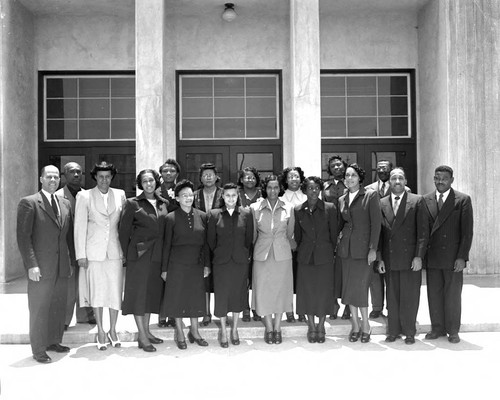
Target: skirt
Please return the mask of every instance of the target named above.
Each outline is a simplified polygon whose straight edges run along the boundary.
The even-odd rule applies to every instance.
[[[146,313],[154,313],[159,314],[160,310],[161,299],[163,291],[163,281],[161,277],[161,267],[160,263],[150,261],[152,252],[149,250],[137,260],[127,262],[124,296],[122,306],[122,315],[132,314],[142,316]]]
[[[334,306],[334,294],[332,290],[334,282],[334,267],[333,263],[329,263],[320,265],[311,265],[299,263],[297,273],[297,293],[296,300],[297,304],[296,311],[298,315],[311,315],[324,316],[330,313]]]
[[[280,314],[284,312],[291,312],[293,303],[293,283],[292,260],[276,261],[271,247],[268,257],[265,261],[260,261],[254,260],[253,265],[252,296],[252,308],[261,316],[273,314]]]
[[[214,314],[218,317],[225,317],[228,312],[240,312],[249,308],[248,299],[247,283],[249,272],[249,263],[236,263],[232,261],[224,264],[214,264],[212,270],[214,284],[215,302]]]
[[[88,267],[79,271],[79,297],[80,307],[95,307],[93,308],[106,307],[116,310],[120,310],[122,302],[123,282],[123,268],[121,260],[110,260],[106,258],[104,261],[88,261]]]
[[[335,257],[334,266],[334,295],[335,299],[343,297],[342,296],[342,260],[340,256],[336,255]]]
[[[203,267],[198,264],[183,264],[170,261],[168,269],[164,295],[164,303],[163,305],[166,316],[176,318],[194,318],[204,316],[206,311],[205,287],[203,273]]]
[[[368,307],[368,293],[371,280],[372,266],[367,264],[366,258],[360,259],[346,258],[342,258],[342,303],[346,305],[351,305],[357,307]]]

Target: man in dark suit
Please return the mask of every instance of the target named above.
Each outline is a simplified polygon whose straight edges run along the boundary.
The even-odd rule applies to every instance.
[[[425,338],[429,340],[448,335],[448,340],[452,343],[458,343],[460,339],[458,334],[461,322],[461,294],[463,283],[463,271],[469,258],[469,252],[471,247],[473,234],[473,211],[470,196],[454,190],[451,186],[454,180],[452,167],[442,165],[435,169],[434,181],[436,190],[424,196],[425,203],[428,210],[427,219],[430,238],[425,263],[427,270],[427,288],[429,308],[432,327],[431,331],[426,334]]]
[[[76,268],[74,274],[69,278],[68,285],[68,292],[66,309],[65,330],[69,327],[76,307],[76,322],[94,324],[96,323],[93,312],[92,307],[81,307],[77,304],[77,300],[79,297],[78,282],[79,268]],[[74,219],[76,196],[82,189],[82,168],[77,162],[69,162],[63,166],[63,174],[66,180],[66,185],[54,193],[59,197],[65,198],[70,202],[72,218]]]
[[[61,353],[69,352],[69,348],[60,344],[63,338],[68,279],[72,274],[74,262],[73,227],[70,204],[68,200],[54,195],[59,185],[60,180],[59,171],[55,166],[50,165],[42,168],[40,180],[42,187],[41,191],[33,195],[21,199],[17,211],[17,241],[24,265],[28,273],[28,303],[30,315],[29,331],[33,357],[37,362],[48,363],[52,361],[45,351],[53,351]]]
[[[382,225],[378,268],[380,273],[385,273],[387,278],[388,328],[388,335],[385,342],[394,342],[401,333],[406,335],[405,344],[415,344],[416,322],[420,297],[422,259],[425,255],[427,248],[429,233],[426,223],[426,208],[421,196],[405,192],[406,179],[404,169],[397,167],[390,172],[389,182],[391,194],[381,199]]]

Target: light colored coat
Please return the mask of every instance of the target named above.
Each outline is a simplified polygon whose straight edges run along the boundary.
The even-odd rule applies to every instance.
[[[75,218],[75,227],[74,234],[76,259],[87,259],[91,261],[103,261],[107,258],[111,260],[122,259],[123,255],[119,239],[118,226],[123,205],[126,199],[125,192],[120,189],[109,188],[108,209],[105,208],[104,200],[97,187],[92,188],[94,189],[80,191],[76,197]]]

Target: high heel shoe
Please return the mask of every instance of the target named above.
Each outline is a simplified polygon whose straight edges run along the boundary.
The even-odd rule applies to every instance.
[[[198,345],[203,347],[208,346],[208,342],[206,342],[206,340],[200,337],[201,338],[195,338],[191,332],[192,331],[189,331],[187,336],[190,343],[192,343],[196,342]]]
[[[231,343],[234,345],[240,345],[239,335],[238,337],[238,335],[234,336],[233,332],[231,330],[230,335]]]
[[[274,332],[272,331],[267,332],[267,330],[264,335],[264,341],[268,344],[273,344],[274,342]]]
[[[97,337],[96,341],[96,345],[98,350],[103,351],[107,350],[107,343],[103,343],[103,344],[99,342],[99,340]]]
[[[222,340],[222,336],[220,331],[219,330],[218,337],[218,341],[220,345],[220,347],[224,348],[228,348],[228,343],[227,339],[224,343]]]
[[[211,323],[211,319],[212,315],[210,314],[204,316],[201,323],[203,326],[207,326]]]
[[[164,342],[163,340],[159,338],[152,335],[150,336],[152,337],[148,337],[148,341],[149,339],[150,343],[155,344],[160,344]]]
[[[308,329],[307,335],[307,339],[309,343],[316,343],[317,339],[316,338],[316,331],[312,330],[313,329]]]
[[[273,342],[276,344],[281,344],[282,342],[282,332],[280,331],[274,331],[274,338]]]
[[[121,347],[121,343],[119,338],[115,341],[113,341],[109,332],[107,333],[107,337],[111,345],[116,348]]]
[[[144,344],[139,338],[138,343],[138,348],[141,349],[146,352],[156,352],[157,349],[151,344]]]
[[[351,331],[349,337],[349,341],[352,342],[357,342],[361,335],[361,331],[356,331],[358,332]]]
[[[325,343],[325,337],[326,333],[324,329],[316,332],[316,342],[319,343]]]
[[[187,345],[185,340],[181,340],[183,341],[178,340],[178,336],[177,329],[174,334],[174,341],[176,344],[178,348],[178,349],[183,350],[187,349]]]
[[[368,333],[364,332],[361,332],[361,343],[368,343],[370,340],[371,332],[371,328],[370,331]]]

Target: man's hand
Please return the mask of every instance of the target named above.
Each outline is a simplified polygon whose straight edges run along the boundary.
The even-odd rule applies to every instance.
[[[167,273],[168,272],[162,272],[161,274],[161,278],[165,281],[166,281]]]
[[[416,272],[420,270],[421,270],[422,266],[422,261],[421,257],[414,257],[412,261],[411,269]]]
[[[204,278],[208,277],[208,276],[211,272],[211,271],[210,267],[204,267]]]
[[[383,260],[380,260],[378,264],[378,273],[382,274],[386,273],[386,271],[385,264]]]
[[[454,272],[459,272],[463,271],[463,270],[466,266],[466,261],[463,259],[456,259],[454,265]]]
[[[33,267],[28,270],[28,277],[30,280],[38,282],[42,276],[41,275],[40,268],[38,267]]]
[[[376,251],[375,249],[370,249],[368,255],[367,259],[368,263],[368,265],[371,265],[376,259],[377,258]]]

